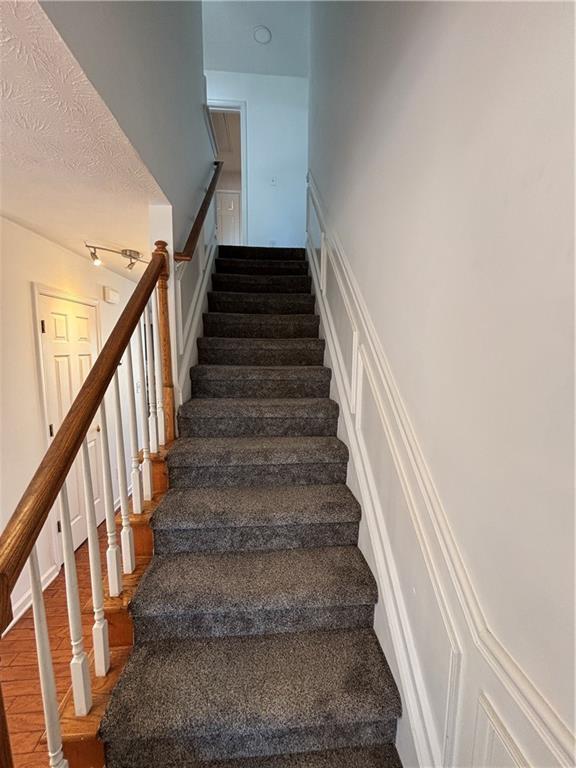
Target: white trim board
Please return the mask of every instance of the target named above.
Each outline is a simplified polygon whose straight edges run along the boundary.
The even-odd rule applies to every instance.
[[[189,376],[194,354],[194,346],[199,335],[199,331],[202,320],[202,315],[206,307],[207,299],[208,284],[211,277],[214,260],[218,249],[215,230],[213,231],[205,247],[204,263],[200,265],[200,276],[194,291],[186,319],[186,332],[183,336],[183,343],[176,384],[177,389],[176,396],[176,406],[181,405],[184,400],[184,393],[186,389],[186,382]],[[178,304],[181,298],[177,293]],[[178,312],[182,311],[181,307]]]
[[[31,586],[24,593],[12,606],[12,620],[2,634],[4,638],[32,605],[32,599]],[[62,566],[52,564],[41,577],[41,584],[42,592],[46,590],[59,574]],[[23,572],[28,572],[28,562]]]
[[[319,244],[308,241],[308,250],[319,308],[353,464],[370,537],[380,589],[399,670],[401,688],[421,766],[474,765],[473,722],[485,683],[490,689],[490,698],[497,698],[495,706],[515,727],[502,726],[514,744],[507,752],[514,755],[539,754],[537,766],[572,766],[573,736],[542,694],[489,628],[433,480],[372,321],[337,232],[327,228],[322,203],[311,174],[309,173],[308,217],[315,216],[322,236]],[[398,489],[417,551],[422,583],[413,588],[428,589],[433,596],[439,638],[444,627],[447,664],[441,686],[419,659],[426,654],[425,642],[416,638],[423,628],[414,623],[411,596],[405,585],[415,574],[405,574],[404,551],[397,552],[391,538],[397,531],[389,529],[371,464],[374,458],[363,431],[374,421],[385,438],[381,448],[389,453],[394,472],[389,485]],[[363,424],[363,398],[370,402],[372,421]],[[439,690],[442,694],[443,713],[438,710]],[[340,309],[335,316],[331,303],[336,301]]]

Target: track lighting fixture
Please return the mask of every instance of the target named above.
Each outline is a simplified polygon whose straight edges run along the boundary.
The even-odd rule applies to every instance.
[[[102,262],[97,253],[96,248],[95,248],[91,246],[87,246],[89,249],[90,257],[94,266],[99,266],[103,263]]]
[[[95,266],[99,266],[103,263],[98,254],[98,251],[104,251],[118,254],[127,259],[129,263],[125,266],[128,270],[132,270],[137,262],[149,263],[138,250],[130,249],[124,249],[118,250],[100,246],[91,245],[85,242],[85,245],[88,249],[92,262]]]

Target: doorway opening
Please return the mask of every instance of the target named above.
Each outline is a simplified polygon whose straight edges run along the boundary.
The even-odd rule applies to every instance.
[[[216,201],[218,242],[223,245],[244,245],[247,239],[246,226],[246,195],[244,125],[244,113],[241,105],[236,106],[219,104],[211,104],[209,109],[218,149],[217,159],[224,163],[216,191]]]

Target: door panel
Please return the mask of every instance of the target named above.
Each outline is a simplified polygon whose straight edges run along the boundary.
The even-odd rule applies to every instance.
[[[41,293],[38,300],[38,307],[44,331],[41,336],[42,358],[48,422],[56,433],[81,387],[98,353],[96,307],[69,299],[65,299]],[[67,482],[74,545],[76,549],[86,538],[87,532],[82,462],[80,455],[72,465]],[[97,417],[87,433],[91,465],[97,520],[101,521],[104,515],[103,504],[100,432]]]
[[[217,191],[217,215],[218,243],[225,245],[240,245],[240,192],[224,192]]]

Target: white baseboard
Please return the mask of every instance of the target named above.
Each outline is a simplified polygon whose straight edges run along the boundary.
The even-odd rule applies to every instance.
[[[32,604],[32,599],[31,588],[28,588],[26,591],[12,606],[13,619],[4,632],[2,636],[6,635],[30,608]],[[53,563],[42,576],[41,581],[43,591],[53,582],[60,572],[61,567]]]

